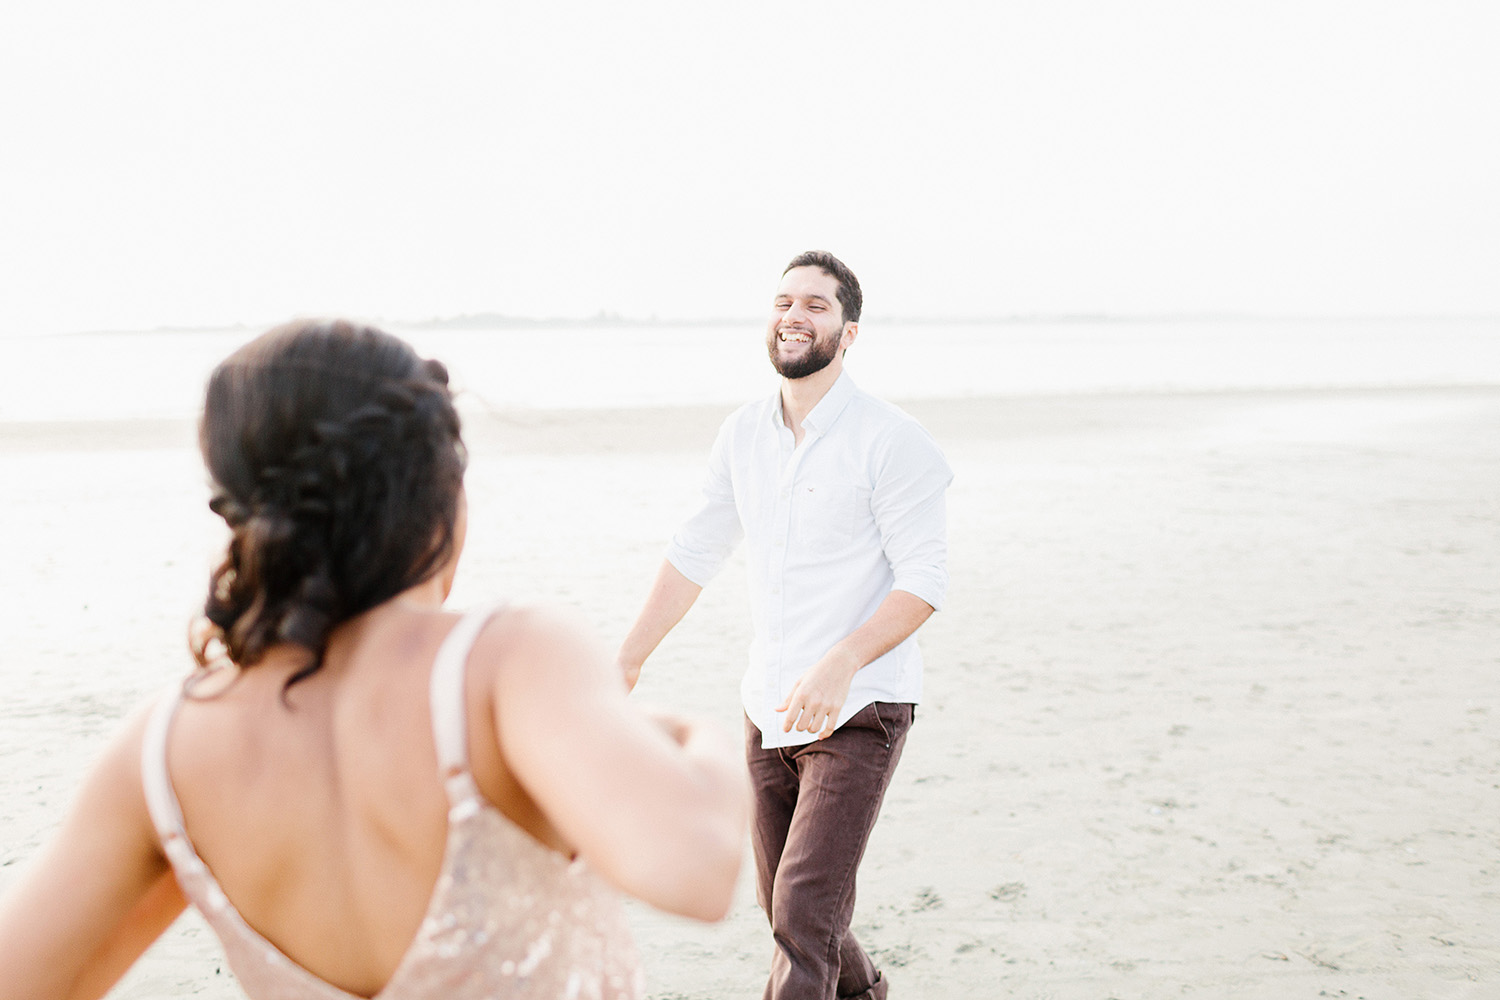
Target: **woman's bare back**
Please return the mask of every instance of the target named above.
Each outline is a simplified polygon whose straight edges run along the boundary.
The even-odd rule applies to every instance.
[[[320,671],[282,691],[301,661],[292,651],[278,651],[219,691],[184,701],[172,726],[168,763],[192,844],[246,922],[294,961],[316,975],[356,994],[371,995],[389,981],[417,934],[443,863],[448,808],[434,745],[428,689],[434,656],[456,617],[391,602],[336,631]],[[484,795],[531,836],[557,849],[561,841],[501,761],[490,703],[494,663],[478,662],[465,672],[470,764]],[[490,627],[504,634],[503,617]]]

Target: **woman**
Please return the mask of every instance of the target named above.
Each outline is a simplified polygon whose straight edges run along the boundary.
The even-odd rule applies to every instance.
[[[442,610],[465,538],[464,453],[443,367],[381,331],[336,322],[292,324],[269,332],[225,360],[210,378],[199,438],[214,490],[210,506],[232,529],[226,557],[214,574],[193,645],[199,667],[185,685],[130,721],[93,771],[62,829],[0,906],[0,998],[100,997],[191,901],[205,914],[250,997],[638,997],[640,976],[615,889],[672,912],[712,921],[728,909],[749,809],[734,744],[683,720],[648,719],[627,702],[620,676],[574,620],[550,611],[504,606],[461,617]]]

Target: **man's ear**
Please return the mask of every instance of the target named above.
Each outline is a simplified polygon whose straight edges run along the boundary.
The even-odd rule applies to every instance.
[[[845,322],[840,344],[841,350],[846,350],[853,344],[857,337],[858,333],[858,322]]]

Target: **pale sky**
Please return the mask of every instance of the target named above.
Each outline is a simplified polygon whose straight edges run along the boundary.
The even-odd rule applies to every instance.
[[[1491,0],[1390,0],[873,2],[343,3],[9,0],[0,16],[0,333],[270,322],[313,313],[399,320],[487,311],[529,316],[758,317],[787,258],[808,247],[832,249],[862,276],[869,316],[952,317],[1073,313],[1500,314],[1500,5]]]

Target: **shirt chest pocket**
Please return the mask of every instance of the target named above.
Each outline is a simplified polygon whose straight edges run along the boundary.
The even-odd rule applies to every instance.
[[[870,519],[870,489],[858,485],[835,483],[802,483],[794,489],[795,536],[801,548],[812,554],[830,554],[848,546]]]

